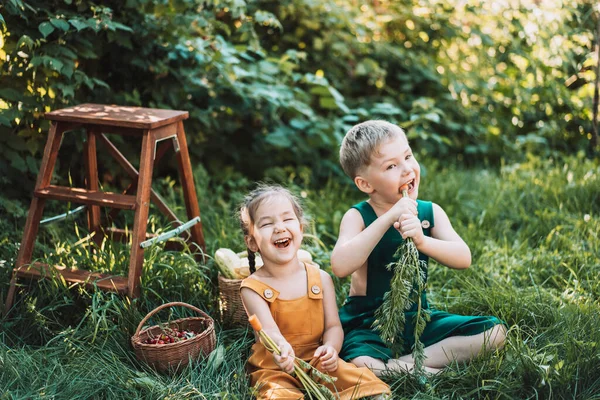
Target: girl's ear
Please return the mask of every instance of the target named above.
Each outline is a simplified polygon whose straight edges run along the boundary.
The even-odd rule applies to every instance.
[[[367,194],[371,194],[373,191],[373,189],[369,182],[363,177],[359,175],[358,175],[354,178],[354,182],[358,189]]]
[[[258,251],[258,247],[255,240],[254,240],[253,236],[249,235],[245,235],[244,238],[247,248],[253,252],[257,252]]]

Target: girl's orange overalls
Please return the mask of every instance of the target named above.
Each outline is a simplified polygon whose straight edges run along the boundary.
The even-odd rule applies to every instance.
[[[279,292],[267,285],[253,278],[246,278],[241,285],[258,293],[269,305],[273,317],[283,336],[292,346],[296,356],[308,362],[319,362],[312,357],[315,351],[321,344],[324,328],[323,294],[319,268],[305,265],[308,283],[308,292],[306,296],[292,300],[278,300]],[[260,343],[255,343],[252,348],[253,352],[248,362],[252,386],[256,388],[257,399],[300,399],[304,396],[300,390],[301,384],[295,377],[282,371],[275,363],[272,354]],[[340,399],[360,398],[390,392],[389,387],[366,368],[359,368],[354,365],[339,359],[337,371],[328,373],[337,378],[334,385],[325,385]]]

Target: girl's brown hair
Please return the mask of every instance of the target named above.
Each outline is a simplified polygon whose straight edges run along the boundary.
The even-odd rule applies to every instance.
[[[289,200],[297,217],[301,224],[305,224],[304,216],[304,212],[297,197],[291,193],[288,189],[278,185],[266,185],[262,184],[246,195],[240,207],[239,216],[240,225],[244,235],[250,235],[250,229],[253,224],[257,209],[264,201],[275,196],[283,196]],[[250,270],[251,274],[256,271],[255,264],[255,253],[247,248]]]

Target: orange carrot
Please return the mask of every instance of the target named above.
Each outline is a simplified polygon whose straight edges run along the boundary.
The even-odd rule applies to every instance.
[[[405,184],[401,186],[400,189],[403,194],[403,197],[407,197],[408,195],[408,184]]]
[[[337,379],[321,372],[313,366],[301,359],[295,357],[294,364],[294,373],[309,395],[310,399],[325,400],[334,398],[333,393],[323,385],[316,383],[311,375],[315,376],[327,383],[333,384]],[[266,332],[262,330],[262,325],[257,316],[254,314],[249,317],[249,322],[252,327],[258,334],[263,344],[267,350],[278,355],[282,354],[279,348]],[[306,371],[310,369],[310,374]]]

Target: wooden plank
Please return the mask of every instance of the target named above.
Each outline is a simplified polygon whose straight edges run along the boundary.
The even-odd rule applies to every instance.
[[[36,188],[44,187],[50,184],[51,179],[61,143],[64,129],[62,128],[62,124],[58,123],[52,123],[50,128],[41,163],[36,183]]]
[[[189,118],[188,111],[156,109],[147,108],[97,104],[82,104],[77,106],[52,111],[45,114],[46,119],[57,121],[63,121],[131,128],[144,129],[153,129]]]
[[[151,133],[153,141],[158,141],[166,139],[166,138],[175,137],[177,133],[177,123],[173,123],[156,129],[152,129]]]
[[[86,186],[89,191],[98,192],[99,188],[98,179],[97,152],[96,139],[96,134],[91,130],[87,130],[87,141],[84,150],[85,154],[85,158],[84,162],[86,171]],[[96,205],[92,205],[88,207],[88,231],[98,233],[100,230],[100,208]],[[96,235],[96,239],[97,241],[100,235]]]
[[[188,219],[192,219],[200,215],[200,211],[197,198],[187,144],[185,133],[182,121],[178,121],[178,134],[179,150],[177,154],[179,173],[182,185],[184,198]],[[202,221],[190,229],[192,240],[199,245],[202,250],[205,251],[205,241],[202,226]]]
[[[73,125],[63,123],[53,122],[50,127],[36,183],[35,189],[49,185],[52,175],[64,131],[70,128]],[[37,234],[45,203],[45,200],[34,196],[31,202],[24,229],[23,235],[16,261],[17,267],[30,263]],[[5,306],[4,314],[7,315],[14,302],[17,276],[13,273]]]
[[[15,271],[13,271],[7,296],[3,312],[3,316],[6,317],[10,311],[13,305],[16,293],[16,287],[17,275]]]
[[[137,187],[137,182],[139,175],[138,171],[106,136],[102,134],[99,137],[114,158],[134,181],[126,190],[125,194],[133,193]],[[180,224],[179,220],[175,214],[153,189],[151,189],[151,200],[166,217],[172,222]],[[167,149],[171,147],[172,141],[161,143],[158,150],[153,164],[156,165],[163,156]],[[116,217],[116,213],[110,212],[110,218],[113,219]]]
[[[13,270],[19,278],[34,279],[42,279],[40,278],[52,279],[60,274],[68,283],[83,284],[91,288],[95,286],[102,290],[118,292],[124,294],[127,292],[127,280],[125,277],[101,273],[78,269],[71,269],[61,266],[51,266],[47,264],[37,262],[30,265],[22,266]]]
[[[133,226],[132,239],[128,277],[128,296],[132,298],[138,297],[140,293],[140,280],[144,258],[144,250],[140,246],[141,242],[145,240],[150,204],[151,180],[152,180],[153,164],[152,156],[154,148],[154,142],[151,138],[149,131],[146,131],[143,138],[141,151],[137,194],[136,199],[136,207]]]
[[[37,234],[45,203],[45,200],[34,197],[31,202],[24,229],[23,236],[16,261],[16,267],[26,264],[30,262]],[[55,122],[51,124],[38,175],[35,188],[36,189],[49,185],[62,139],[62,133],[64,130],[63,124]]]
[[[136,201],[134,196],[122,195],[109,192],[93,191],[85,189],[65,187],[51,185],[37,190],[33,193],[38,198],[58,200],[91,205],[97,205],[106,207],[119,208],[133,210],[136,206]]]
[[[123,136],[133,136],[142,137],[144,130],[139,128],[131,128],[125,127],[111,126],[103,124],[85,124],[86,129],[91,129],[98,133],[113,134]]]

